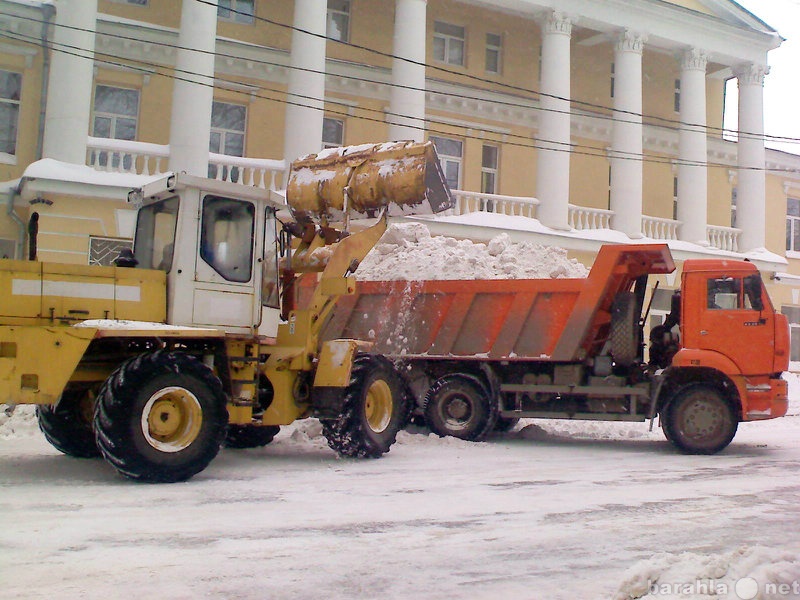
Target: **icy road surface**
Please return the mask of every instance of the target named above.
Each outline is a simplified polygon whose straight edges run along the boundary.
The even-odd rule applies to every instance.
[[[524,421],[516,431],[479,444],[436,438],[419,429],[402,433],[390,453],[380,460],[341,460],[328,449],[314,420],[285,428],[271,445],[258,450],[223,450],[208,469],[188,482],[169,485],[134,484],[121,478],[104,461],[70,459],[49,447],[30,420],[5,429],[0,444],[0,597],[7,599],[240,599],[525,599],[800,598],[800,414],[781,419],[742,425],[732,445],[720,455],[704,457],[678,455],[657,429],[648,434],[646,424],[625,424]]]

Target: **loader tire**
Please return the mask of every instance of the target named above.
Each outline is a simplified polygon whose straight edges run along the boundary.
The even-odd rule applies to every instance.
[[[614,299],[611,310],[611,321],[610,332],[611,354],[616,364],[623,367],[630,367],[637,359],[639,347],[639,339],[636,309],[636,298],[634,292],[620,292]]]
[[[213,372],[197,359],[184,353],[159,350],[129,359],[113,372],[102,386],[96,405],[94,421],[97,444],[104,457],[124,476],[138,481],[167,483],[186,480],[204,469],[217,454],[224,439],[227,427],[226,397],[220,382]]]
[[[56,405],[41,405],[36,408],[38,424],[45,438],[54,448],[67,455],[79,458],[92,458],[100,456],[100,451],[97,446],[92,425],[93,399],[88,390],[82,389],[64,390],[64,392]]]
[[[272,442],[275,436],[280,430],[279,426],[234,425],[229,425],[223,445],[228,448],[239,449],[262,447]]]
[[[718,388],[704,384],[692,384],[680,389],[662,412],[662,425],[666,438],[685,454],[715,454],[727,446],[735,436],[738,426],[738,419],[735,409]]]
[[[451,436],[470,441],[482,441],[494,428],[498,418],[498,407],[491,399],[489,394],[478,378],[467,374],[456,374],[442,377],[433,384],[426,395],[425,410],[425,419],[432,431],[440,436]]]
[[[387,452],[395,441],[398,431],[405,425],[408,415],[408,398],[399,376],[393,366],[384,358],[368,355],[359,355],[354,360],[350,382],[343,392],[343,407],[339,419],[322,421],[324,435],[330,447],[344,457],[376,458]]]

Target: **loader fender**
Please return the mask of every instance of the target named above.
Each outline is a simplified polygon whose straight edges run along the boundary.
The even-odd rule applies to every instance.
[[[327,387],[342,388],[347,386],[350,382],[354,357],[358,351],[367,352],[372,344],[356,340],[333,340],[322,343],[321,350],[314,380],[314,387]]]

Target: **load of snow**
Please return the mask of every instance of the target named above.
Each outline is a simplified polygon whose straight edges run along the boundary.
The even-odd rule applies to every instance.
[[[586,267],[575,259],[568,258],[565,249],[526,242],[514,243],[506,233],[499,234],[487,244],[480,243],[443,236],[432,236],[427,226],[421,223],[397,223],[390,226],[379,241],[358,267],[356,275],[361,280],[430,280],[569,278],[585,278],[588,273]]]
[[[680,554],[661,553],[639,562],[628,570],[615,596],[615,600],[663,600],[683,598],[780,598],[797,598],[800,579],[800,557],[793,551],[744,546],[733,551],[722,554],[700,555],[688,551]]]

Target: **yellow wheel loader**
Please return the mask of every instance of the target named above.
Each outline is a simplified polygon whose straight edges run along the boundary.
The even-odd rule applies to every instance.
[[[388,451],[409,413],[406,391],[391,362],[370,352],[369,342],[341,339],[320,342],[320,334],[339,297],[356,292],[354,269],[385,231],[387,215],[443,211],[453,204],[432,144],[401,142],[331,149],[292,163],[285,198],[267,190],[174,173],[128,194],[138,211],[133,254],[108,267],[0,259],[0,404],[37,404],[40,428],[49,442],[63,453],[78,457],[102,456],[127,478],[151,482],[181,482],[204,470],[223,445],[239,449],[269,444],[281,426],[306,417],[319,417],[329,445],[343,457],[377,457]],[[307,273],[317,273],[312,298],[301,310],[292,306],[294,280]]]

